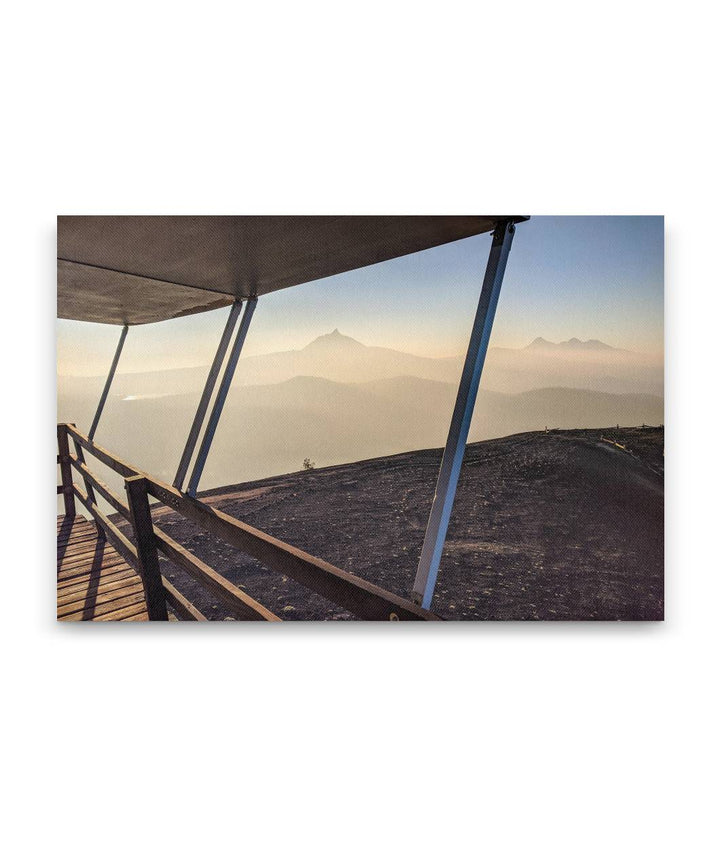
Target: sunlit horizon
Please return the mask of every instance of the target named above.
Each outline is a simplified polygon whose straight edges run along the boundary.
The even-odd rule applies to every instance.
[[[344,337],[353,339],[366,347],[375,347],[398,351],[416,356],[432,359],[461,359],[465,352],[447,353],[438,353],[410,351],[384,344],[371,345],[362,341],[338,328],[331,330],[325,330],[313,339],[304,342],[298,347],[286,347],[275,350],[244,350],[240,363],[249,357],[259,357],[301,351],[318,339],[331,333],[337,331]],[[207,368],[210,363],[210,358],[205,361],[185,364],[161,365],[150,368],[146,367],[118,369],[118,374],[140,374],[170,370],[195,369]],[[533,341],[538,338],[546,340],[550,344],[563,344],[580,337],[574,337],[554,342],[539,334],[519,345],[492,341],[491,348],[522,351],[530,347]],[[599,341],[615,350],[624,350],[642,356],[662,359],[662,350],[641,350],[623,347],[601,339],[597,336],[592,336],[585,340],[580,340],[581,344],[591,341]],[[72,371],[63,370],[59,360],[57,373],[59,377],[78,378],[89,377],[96,378],[106,375],[106,366],[98,365],[97,371],[92,374],[88,371]]]
[[[495,321],[490,347],[523,348],[539,336],[550,341],[598,339],[615,348],[657,355],[663,352],[663,217],[541,217],[518,225]],[[491,237],[481,235],[262,296],[243,350],[243,357],[297,350],[334,329],[369,346],[385,347],[425,357],[456,357],[464,354],[482,283]],[[204,366],[210,364],[228,312],[228,308],[148,325],[134,326],[129,333],[118,371],[124,373]],[[117,326],[57,320],[57,373],[64,376],[95,376],[105,374],[120,334]]]

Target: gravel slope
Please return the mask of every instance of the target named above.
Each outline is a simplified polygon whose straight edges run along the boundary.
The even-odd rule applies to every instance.
[[[444,618],[469,620],[544,619],[658,620],[663,618],[663,428],[530,432],[468,446],[432,609]],[[355,574],[407,597],[411,590],[442,451],[428,450],[293,474],[209,492],[203,497],[222,510]],[[157,524],[284,619],[349,619],[353,617],[292,581],[265,569],[165,509],[156,516]],[[210,619],[224,619],[224,610],[172,565],[164,569]]]

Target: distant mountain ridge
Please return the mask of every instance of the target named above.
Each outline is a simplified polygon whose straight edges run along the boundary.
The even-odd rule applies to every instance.
[[[624,351],[613,347],[597,339],[591,339],[584,341],[574,337],[570,339],[556,343],[547,340],[541,337],[537,337],[529,344],[525,346],[525,350],[536,349],[557,350],[614,351]]]
[[[586,389],[615,394],[644,393],[663,395],[663,373],[662,358],[614,348],[596,339],[584,341],[574,338],[556,344],[539,337],[528,345],[517,349],[494,347],[489,349],[482,379],[482,389],[513,394],[546,387]],[[441,358],[425,357],[389,348],[367,345],[335,329],[320,336],[299,349],[240,358],[232,386],[252,386],[278,384],[298,376],[323,378],[342,383],[361,383],[385,380],[402,376],[458,385],[464,356]],[[205,382],[208,367],[199,367],[117,375],[112,388],[112,397],[120,397],[167,394],[199,393]],[[91,391],[98,396],[105,378],[66,378],[60,380],[65,391],[78,393]]]

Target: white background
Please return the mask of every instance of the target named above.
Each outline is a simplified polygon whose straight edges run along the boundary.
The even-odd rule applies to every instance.
[[[2,597],[4,822],[0,831],[8,853],[347,853],[636,854],[717,852],[717,638],[718,610],[717,322],[718,183],[716,28],[705,3],[270,3],[14,3],[4,12],[2,165],[3,423]],[[661,625],[610,625],[63,627],[54,624],[54,217],[61,213],[486,213],[665,214],[667,235],[667,620]]]

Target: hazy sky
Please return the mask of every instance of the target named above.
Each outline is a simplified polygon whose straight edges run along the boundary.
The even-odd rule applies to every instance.
[[[522,347],[538,335],[553,341],[574,337],[600,339],[615,347],[658,352],[663,346],[663,217],[536,217],[518,225],[498,308],[491,346]],[[483,235],[260,297],[245,346],[244,355],[299,348],[334,328],[367,344],[385,346],[429,356],[448,356],[464,353],[477,303],[491,238]],[[229,309],[217,311],[130,329],[118,371],[141,371],[210,363]],[[111,326],[58,320],[58,369],[61,373],[85,375],[106,373],[121,328]]]

